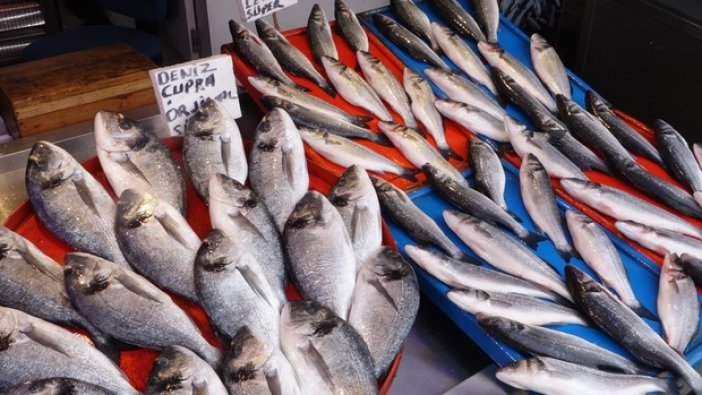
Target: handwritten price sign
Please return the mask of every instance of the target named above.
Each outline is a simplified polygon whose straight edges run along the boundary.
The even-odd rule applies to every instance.
[[[297,3],[297,0],[238,0],[242,20],[249,22]]]

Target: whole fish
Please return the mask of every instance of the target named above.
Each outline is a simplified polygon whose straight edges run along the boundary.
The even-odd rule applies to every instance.
[[[534,69],[543,83],[554,96],[560,94],[570,98],[572,94],[571,89],[570,82],[564,66],[555,49],[549,43],[546,39],[537,33],[531,34],[530,45],[530,54]]]
[[[163,394],[185,395],[196,394],[228,395],[227,390],[215,370],[191,351],[183,347],[175,345],[165,348],[158,356],[149,375],[144,393],[148,395]]]
[[[488,144],[476,137],[471,137],[469,141],[469,157],[476,187],[481,192],[492,200],[505,211],[509,212],[504,196],[506,181],[504,169],[500,160],[493,148]]]
[[[536,357],[529,359],[518,361],[499,369],[496,374],[497,379],[511,386],[548,395],[570,395],[575,393],[585,395],[598,395],[604,393],[623,395],[641,395],[653,392],[672,394],[679,393],[674,381],[642,375],[636,375],[612,373],[550,358],[542,357]]]
[[[434,105],[436,98],[429,83],[416,73],[405,66],[403,73],[403,85],[411,103],[411,109],[416,119],[420,121],[428,133],[433,137],[439,151],[447,159],[451,157],[461,160],[462,158],[451,149],[446,140],[443,119]]]
[[[632,221],[660,229],[668,230],[682,234],[696,237],[702,239],[702,230],[663,209],[615,188],[589,181],[574,179],[562,179],[560,183],[562,188],[571,196],[599,212],[621,221]]]
[[[375,376],[379,379],[383,377],[400,349],[414,322],[419,308],[420,298],[418,280],[412,267],[395,251],[384,245],[366,261],[359,272],[348,322],[361,336],[367,345],[375,367]]]
[[[464,184],[454,181],[451,177],[446,175],[442,170],[428,163],[422,167],[426,175],[429,182],[437,192],[441,196],[449,202],[463,211],[483,221],[493,224],[499,225],[509,230],[525,243],[534,248],[540,237],[532,233],[525,228],[514,218],[506,211],[500,207],[486,196]]]
[[[235,180],[221,174],[216,174],[210,181],[209,212],[213,228],[221,230],[225,234],[236,240],[238,244],[247,246],[254,257],[261,265],[267,279],[272,287],[282,295],[286,282],[286,278],[281,239],[280,235],[273,218],[259,195]]]
[[[440,54],[441,49],[438,45],[431,30],[431,23],[427,15],[418,7],[416,5],[413,0],[391,0],[390,4],[393,12],[402,21],[404,26],[417,36],[423,39],[426,43],[430,45],[431,49],[438,54]]]
[[[267,394],[296,395],[301,394],[297,376],[290,363],[277,346],[272,345],[270,341],[260,334],[253,332],[250,328],[243,326],[232,339],[230,348],[225,360],[222,376],[223,380],[231,395]]]
[[[643,156],[659,164],[662,164],[662,159],[657,149],[645,138],[631,127],[614,113],[603,99],[597,95],[594,91],[591,90],[586,93],[586,98],[588,109],[619,141],[622,145],[635,154]]]
[[[356,53],[359,65],[370,85],[380,98],[382,98],[393,110],[401,116],[405,124],[409,127],[417,128],[417,124],[414,118],[410,105],[410,101],[401,84],[393,74],[387,68],[383,63],[370,53],[363,51],[359,51]]]
[[[616,228],[628,238],[657,253],[662,256],[668,253],[674,253],[681,255],[686,253],[695,256],[702,256],[702,240],[696,239],[666,230],[658,229],[645,225],[630,221],[617,221],[615,224]]]
[[[256,28],[259,36],[265,43],[279,63],[293,75],[309,79],[331,96],[335,97],[335,90],[329,83],[317,70],[309,59],[296,47],[289,42],[286,37],[262,18],[255,20]]]
[[[306,193],[309,183],[309,179],[303,145],[299,132],[288,113],[284,109],[274,108],[262,118],[257,127],[250,153],[250,181],[251,187],[263,201],[274,220],[278,230],[282,233],[284,225],[298,200]]]
[[[0,392],[29,381],[58,377],[75,379],[103,387],[113,394],[135,395],[139,393],[129,383],[124,374],[104,355],[83,339],[65,329],[20,311],[0,306],[0,332],[3,340],[0,355]]]
[[[520,351],[524,351],[532,355],[549,357],[586,366],[597,369],[612,370],[629,374],[642,373],[642,368],[628,359],[576,336],[566,333],[542,327],[524,324],[504,317],[484,316],[478,318],[479,325],[491,335],[510,346]]]
[[[277,80],[289,86],[299,89],[304,89],[298,85],[287,76],[271,51],[261,39],[244,26],[230,19],[229,22],[229,29],[233,39],[234,48],[240,58],[244,60],[252,66],[258,73]]]
[[[161,349],[173,345],[180,345],[195,352],[214,367],[220,365],[221,353],[206,341],[190,318],[176,305],[168,295],[139,275],[101,258],[83,253],[69,253],[65,259],[65,270],[66,287],[72,303],[90,322],[101,330],[117,339],[126,343],[148,348]]]
[[[683,136],[669,124],[659,119],[654,122],[654,129],[656,133],[656,142],[667,171],[677,180],[694,192],[702,190],[702,170],[696,160],[687,142]]]
[[[335,0],[335,25],[341,34],[354,52],[359,51],[368,51],[369,49],[368,38],[355,13],[341,0]]]
[[[358,270],[364,264],[369,257],[373,256],[382,243],[383,239],[382,230],[382,220],[379,201],[372,183],[365,170],[361,167],[353,165],[342,174],[329,192],[329,199],[339,212],[351,239]]]
[[[315,301],[330,309],[343,319],[348,317],[357,272],[357,268],[352,243],[340,214],[324,195],[316,191],[309,191],[296,205],[285,226],[283,238],[291,278],[305,299]]]
[[[489,292],[471,289],[461,290],[451,289],[447,294],[448,299],[463,310],[477,316],[484,315],[503,317],[523,323],[537,326],[546,325],[574,324],[588,326],[587,322],[577,311],[558,304],[524,295],[498,292]]]
[[[428,2],[431,7],[442,20],[450,27],[459,34],[466,38],[478,42],[487,40],[478,24],[468,12],[455,0],[432,0]]]
[[[49,378],[28,382],[21,384],[1,393],[4,395],[51,395],[74,394],[107,395],[113,395],[114,393],[102,387],[79,380],[68,378]]]
[[[702,394],[702,376],[678,354],[655,332],[637,315],[602,286],[576,267],[568,265],[566,269],[566,281],[576,303],[588,318],[625,348],[635,357],[642,362],[654,367],[669,370],[678,375],[691,387],[696,394]]]
[[[523,64],[509,53],[505,51],[498,45],[485,42],[479,42],[478,47],[479,51],[491,66],[499,69],[508,75],[513,79],[540,102],[550,111],[555,113],[557,109],[556,103],[553,98],[535,74]]]
[[[497,33],[499,25],[500,13],[499,5],[497,0],[472,0],[471,2],[479,24],[486,37],[488,42],[493,43],[498,43],[498,38]]]
[[[329,132],[343,137],[354,138],[362,138],[375,143],[388,146],[390,144],[386,137],[380,134],[347,121],[336,115],[332,115],[303,105],[299,105],[278,97],[264,95],[263,100],[269,108],[278,107],[286,111],[298,125],[316,129],[322,129]]]
[[[307,35],[314,59],[320,65],[322,65],[322,57],[327,56],[338,60],[338,54],[333,40],[330,26],[324,11],[318,4],[314,4],[309,15],[307,26]]]
[[[691,254],[684,253],[680,256],[681,264],[685,272],[691,277],[695,284],[699,287],[702,283],[702,260]]]
[[[104,110],[98,112],[95,117],[94,124],[97,156],[108,180],[116,195],[120,196],[124,190],[131,188],[150,193],[174,207],[182,213],[186,212],[186,203],[185,184],[179,168],[167,147],[150,131],[137,121],[126,118],[123,114]]]
[[[475,289],[490,292],[498,292],[515,293],[560,302],[563,298],[551,292],[545,290],[528,281],[501,272],[477,265],[468,264],[464,261],[455,259],[416,245],[405,245],[405,253],[419,266],[450,287],[458,289]]]
[[[437,43],[445,55],[468,76],[475,81],[485,86],[497,97],[498,93],[487,69],[478,55],[456,34],[450,29],[433,21],[431,24],[431,31]]]
[[[373,22],[377,29],[392,43],[415,59],[448,71],[451,68],[441,59],[439,55],[435,52],[420,38],[410,31],[390,18],[380,13],[375,13],[373,16]]]
[[[388,121],[393,119],[381,100],[371,86],[360,76],[352,69],[333,58],[322,56],[322,63],[328,77],[339,94],[348,102],[369,111],[377,117],[382,120]]]
[[[243,183],[247,180],[248,168],[240,131],[235,121],[229,114],[222,104],[208,98],[188,120],[183,145],[183,159],[185,167],[196,190],[203,199],[207,200],[208,195],[207,190],[210,177],[215,174],[222,173]]]
[[[657,305],[665,340],[671,347],[681,355],[684,355],[685,350],[698,330],[700,311],[700,303],[695,285],[691,277],[687,275],[683,269],[680,258],[674,253],[667,253],[661,268]]]
[[[494,116],[479,108],[465,103],[451,100],[437,100],[434,104],[440,113],[446,117],[454,121],[471,132],[488,137],[499,142],[509,142],[509,137],[505,129],[503,121],[494,117]]]
[[[614,290],[619,298],[636,313],[640,316],[651,319],[657,318],[638,301],[630,284],[626,269],[616,248],[604,231],[588,217],[571,210],[567,210],[565,215],[568,228],[572,237],[574,246],[583,260],[598,276],[604,285]]]
[[[312,301],[301,301],[297,302],[289,302],[284,306],[281,316],[281,331],[282,349],[296,371],[300,382],[301,392],[305,394],[363,394],[372,395],[378,393],[376,378],[372,359],[363,338],[345,321],[334,314],[334,312]]]
[[[452,72],[434,68],[428,68],[424,70],[427,77],[445,93],[450,99],[476,107],[501,120],[506,116],[505,110],[491,97],[478,86],[457,74]]]
[[[27,192],[33,208],[41,223],[60,239],[70,246],[79,250],[86,251],[107,258],[127,268],[128,264],[121,252],[114,233],[116,205],[101,184],[88,172],[67,152],[54,144],[44,141],[38,141],[32,148],[28,157],[25,179]]]
[[[406,193],[392,184],[381,179],[371,176],[371,180],[376,190],[381,206],[382,213],[386,215],[395,223],[408,233],[411,238],[416,242],[422,245],[432,245],[440,249],[452,257],[458,259],[462,259],[466,257],[463,253],[444,233],[434,220],[417,207],[407,195]]]
[[[560,256],[567,262],[577,255],[566,236],[561,215],[557,205],[556,198],[549,176],[540,161],[533,154],[527,154],[520,165],[519,178],[521,196],[527,212],[537,228],[553,242]]]
[[[128,189],[123,192],[118,201],[115,228],[117,239],[124,254],[132,267],[138,272],[160,287],[175,293],[192,301],[197,301],[193,276],[193,262],[201,242],[186,220],[175,208],[147,193]]]
[[[534,283],[567,299],[572,300],[559,274],[527,247],[488,223],[481,221],[466,214],[451,210],[447,210],[442,214],[447,224],[474,253],[496,268],[506,273]]]

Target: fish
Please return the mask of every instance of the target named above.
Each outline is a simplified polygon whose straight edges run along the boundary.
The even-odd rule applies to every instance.
[[[405,67],[403,73],[403,87],[409,98],[412,112],[417,120],[421,122],[425,130],[433,137],[439,151],[445,159],[452,158],[462,160],[461,156],[453,151],[446,140],[444,128],[443,118],[434,105],[436,98],[429,83],[411,69]]]
[[[347,322],[339,317],[331,310],[313,301],[287,302],[281,314],[281,324],[282,350],[296,371],[300,382],[301,392],[305,394],[362,394],[373,395],[378,393],[376,378],[372,359],[364,340]]]
[[[566,129],[546,129],[545,133],[547,141],[562,153],[577,166],[584,170],[595,170],[607,174],[611,173],[605,162],[603,161],[588,148],[578,140]]]
[[[659,119],[654,121],[653,125],[655,132],[657,145],[666,169],[670,175],[680,182],[693,192],[702,190],[702,170],[696,160],[687,142],[683,136],[669,124]]]
[[[409,99],[401,84],[382,62],[370,53],[363,51],[358,51],[356,54],[359,65],[365,77],[370,85],[380,98],[382,98],[393,110],[401,116],[406,126],[416,128],[417,124],[412,112]]]
[[[261,265],[266,278],[272,287],[282,296],[286,281],[286,272],[280,234],[274,220],[260,196],[251,189],[244,186],[239,182],[221,174],[217,174],[210,179],[209,213],[213,228],[218,229],[241,245],[248,246],[252,255]]]
[[[683,253],[680,257],[681,264],[684,270],[690,277],[698,287],[702,284],[702,260],[691,254]]]
[[[506,273],[531,282],[568,300],[572,299],[559,274],[527,247],[523,244],[508,236],[499,229],[488,223],[475,218],[467,214],[452,210],[446,210],[443,214],[444,219],[451,230],[478,256],[494,267]]]
[[[366,127],[368,122],[373,118],[349,113],[317,97],[296,89],[292,88],[273,79],[260,75],[248,76],[248,81],[257,91],[263,95],[274,96],[284,99],[301,106],[311,108],[319,112],[324,112],[331,116],[340,117],[346,121],[362,127]]]
[[[485,42],[478,42],[478,50],[492,67],[497,68],[508,75],[541,103],[550,111],[554,113],[557,112],[556,102],[535,74],[523,64],[509,53],[505,51],[498,45]]]
[[[591,90],[586,93],[587,108],[615,137],[623,146],[633,153],[644,157],[658,164],[663,164],[660,154],[657,149],[645,138],[614,113],[603,99]]]
[[[102,185],[65,150],[47,141],[39,141],[33,145],[28,157],[25,178],[27,193],[33,208],[40,222],[52,233],[68,245],[76,249],[93,253],[126,267],[129,266],[119,247],[114,230],[116,205]]]
[[[307,35],[314,59],[320,65],[322,65],[322,57],[327,56],[338,60],[339,56],[333,40],[330,26],[324,11],[316,2],[312,8],[308,19],[307,28]]]
[[[335,90],[330,84],[317,70],[309,59],[296,47],[289,42],[286,37],[262,18],[255,20],[256,28],[258,35],[264,42],[279,63],[287,70],[295,76],[306,78],[324,90],[330,97],[335,97]]]
[[[657,319],[654,315],[639,302],[631,286],[626,269],[616,248],[604,231],[589,217],[568,209],[565,214],[567,225],[573,240],[574,247],[583,260],[598,276],[604,285],[615,291],[620,300],[640,316],[650,319]]]
[[[122,395],[135,395],[139,393],[129,383],[124,373],[103,354],[83,339],[68,330],[15,309],[0,306],[0,332],[2,343],[0,354],[0,392],[29,381],[58,377],[80,380],[90,384],[103,387],[111,393]]]
[[[283,241],[291,279],[305,299],[315,301],[331,310],[342,319],[347,319],[351,304],[357,271],[357,266],[351,239],[340,214],[324,195],[316,191],[308,191],[297,204],[286,223],[283,235]]]
[[[248,166],[240,131],[235,121],[221,103],[208,98],[188,120],[183,141],[183,161],[187,172],[197,192],[206,201],[208,197],[207,190],[210,178],[213,174],[222,173],[243,183],[247,180]]]
[[[446,175],[442,170],[434,166],[430,163],[426,163],[423,168],[429,182],[439,195],[461,210],[483,221],[501,226],[507,229],[513,233],[526,244],[534,248],[540,237],[532,233],[524,227],[514,218],[507,212],[486,196],[464,184],[455,182],[451,177]]]
[[[138,272],[158,286],[193,301],[198,301],[193,276],[193,261],[201,243],[200,239],[177,209],[147,193],[127,188],[118,199],[115,230],[120,247],[131,266]]]
[[[448,71],[450,68],[440,57],[437,53],[432,50],[424,41],[409,30],[392,19],[380,13],[375,13],[373,16],[373,23],[383,36],[414,59]]]
[[[449,27],[462,36],[476,42],[485,41],[486,38],[475,19],[455,0],[431,0],[428,3],[432,9]]]
[[[560,184],[563,189],[574,198],[599,212],[621,221],[631,221],[658,228],[702,239],[702,230],[673,214],[659,207],[618,189],[590,181],[575,179],[561,179]]]
[[[102,110],[95,115],[94,125],[97,155],[101,166],[115,194],[119,197],[124,190],[131,188],[147,192],[166,202],[184,214],[186,210],[186,201],[185,184],[179,167],[172,156],[169,149],[150,131],[140,122],[127,118],[121,113]]]
[[[499,142],[509,142],[509,136],[505,130],[504,124],[502,120],[479,108],[465,103],[452,100],[437,100],[434,104],[441,114],[445,117],[454,121],[466,129],[473,133],[488,137]]]
[[[347,168],[353,165],[359,166],[369,171],[381,174],[389,173],[396,174],[411,181],[417,181],[415,176],[418,170],[405,168],[395,162],[376,152],[368,148],[349,139],[332,134],[326,131],[302,127],[299,130],[303,141],[315,151],[328,160],[342,167]]]
[[[577,336],[543,327],[524,324],[507,318],[494,316],[479,316],[478,321],[479,325],[491,335],[506,344],[522,352],[526,352],[534,356],[544,356],[596,369],[614,371],[629,374],[642,374],[646,372],[635,363],[624,357],[585,340]]]
[[[358,270],[380,247],[383,241],[382,228],[382,220],[379,201],[372,183],[365,170],[360,166],[352,165],[342,174],[330,190],[328,199],[339,212],[351,239]]]
[[[533,154],[527,154],[520,165],[519,178],[521,196],[527,212],[539,231],[547,235],[555,246],[560,256],[567,262],[578,255],[567,238],[563,224],[563,220],[556,201],[556,197],[549,176],[540,161]]]
[[[548,395],[569,395],[575,393],[585,395],[595,395],[605,393],[640,395],[653,392],[672,394],[679,393],[673,380],[642,375],[635,375],[606,372],[577,364],[544,357],[536,357],[529,359],[517,361],[499,369],[496,374],[497,379],[513,387],[537,392]]]
[[[114,393],[102,387],[79,380],[68,378],[49,378],[23,383],[1,393],[4,395],[51,395],[74,394],[109,395],[113,395]]]
[[[273,218],[277,228],[281,233],[288,218],[298,200],[306,193],[309,185],[309,178],[302,140],[299,132],[292,120],[290,114],[281,108],[274,108],[263,117],[257,126],[250,154],[250,184],[252,189],[260,197]]]
[[[653,367],[669,370],[682,378],[693,390],[697,394],[702,394],[702,376],[678,354],[654,331],[635,313],[615,297],[606,289],[576,267],[569,264],[566,268],[566,281],[576,303],[582,312],[596,325],[626,349],[638,360]]]
[[[464,103],[480,109],[498,119],[503,119],[506,114],[505,110],[491,97],[479,87],[473,83],[455,73],[434,68],[428,68],[424,70],[427,77],[449,98],[455,101]]]
[[[431,23],[428,16],[415,4],[413,0],[391,0],[390,5],[393,12],[411,32],[425,41],[435,53],[439,54],[441,53],[441,49],[438,44],[431,29]]]
[[[368,51],[369,47],[368,38],[355,13],[342,0],[335,0],[334,4],[335,10],[334,14],[335,14],[336,27],[354,52],[359,51]]]
[[[533,33],[530,38],[530,54],[534,69],[540,79],[550,92],[555,96],[559,94],[569,98],[572,96],[570,82],[564,66],[556,51],[544,37],[537,33]]]
[[[695,284],[691,278],[684,270],[679,256],[674,253],[666,253],[659,280],[659,288],[657,300],[657,306],[663,329],[664,338],[669,345],[682,356],[687,347],[698,331],[700,311],[700,303]]]
[[[165,394],[186,395],[195,394],[228,395],[227,390],[214,369],[191,351],[181,346],[174,345],[165,348],[157,357],[149,375],[144,393],[149,395],[156,394]]]
[[[473,9],[477,18],[477,22],[489,43],[498,43],[498,38],[497,34],[499,26],[500,14],[499,4],[497,0],[471,0]]]
[[[455,289],[475,289],[490,292],[516,293],[557,302],[561,302],[563,298],[556,294],[545,290],[537,286],[533,283],[505,273],[474,264],[468,264],[463,260],[459,260],[431,250],[411,244],[404,246],[405,253],[420,267],[448,286]]]
[[[506,178],[505,172],[499,157],[493,148],[488,144],[476,137],[469,138],[469,157],[470,161],[476,188],[477,189],[492,200],[506,212],[510,212],[504,197]]]
[[[297,89],[303,90],[306,89],[298,85],[291,79],[285,73],[269,48],[260,38],[244,26],[231,19],[229,21],[229,28],[233,41],[234,49],[240,58],[244,60],[252,66],[258,73],[277,80],[284,84]]]
[[[99,257],[84,253],[68,253],[65,259],[64,271],[67,291],[73,305],[96,327],[120,341],[137,346],[158,349],[173,345],[179,345],[187,348],[196,353],[213,367],[218,367],[221,359],[221,352],[207,342],[193,322],[172,300],[169,296],[143,277],[134,272]]]
[[[278,97],[264,95],[262,98],[269,108],[279,107],[284,110],[292,117],[296,124],[315,129],[321,129],[342,137],[353,138],[362,138],[381,145],[389,146],[391,143],[383,135],[349,122],[343,119],[338,116],[319,111],[313,108],[302,106]]]
[[[301,395],[297,375],[290,363],[280,349],[259,333],[254,332],[249,327],[243,326],[232,339],[230,348],[226,356],[222,376],[224,382],[231,395],[267,394],[294,395]]]
[[[348,322],[361,336],[367,345],[375,367],[375,377],[380,380],[386,373],[402,346],[415,320],[419,308],[420,300],[419,286],[415,272],[399,253],[384,245],[364,263],[359,273],[349,316]]]
[[[617,221],[615,224],[616,229],[630,239],[662,256],[668,253],[674,253],[681,255],[686,253],[695,256],[702,256],[702,241],[667,230],[658,229],[631,221]]]
[[[487,315],[503,317],[523,323],[537,326],[571,324],[587,326],[588,324],[582,316],[575,310],[558,304],[524,295],[498,292],[489,292],[471,289],[461,290],[452,289],[447,292],[447,298],[463,310],[476,316]]]
[[[450,29],[436,22],[431,22],[431,31],[438,45],[446,56],[462,71],[473,80],[485,86],[493,95],[497,96],[498,92],[494,84],[486,67],[480,58],[462,39]]]

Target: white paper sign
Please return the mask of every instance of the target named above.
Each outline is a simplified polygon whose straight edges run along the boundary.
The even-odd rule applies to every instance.
[[[238,0],[241,17],[241,19],[247,22],[251,22],[264,16],[292,5],[296,4],[298,0]]]
[[[221,102],[234,119],[241,117],[241,112],[231,57],[227,54],[214,56],[163,68],[150,70],[150,75],[159,107],[161,113],[169,127],[170,135],[180,135],[184,133],[187,120],[208,97]]]

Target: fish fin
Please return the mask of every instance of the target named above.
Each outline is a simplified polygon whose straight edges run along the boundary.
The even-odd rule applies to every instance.
[[[642,305],[637,306],[639,307],[630,307],[638,316],[652,320],[658,321],[660,319],[651,311]]]
[[[229,176],[229,166],[231,159],[230,155],[231,151],[231,142],[229,138],[225,139],[221,138],[220,152],[225,173]]]
[[[352,119],[348,120],[352,123],[358,126],[364,127],[365,128],[367,127],[369,122],[373,120],[373,118],[364,116],[352,115]]]
[[[300,347],[300,350],[309,364],[316,368],[322,379],[332,393],[335,393],[336,387],[333,380],[333,375],[329,367],[324,359],[317,349],[314,346],[310,340],[304,347]]]
[[[283,395],[282,384],[279,377],[277,369],[272,369],[269,371],[265,371],[264,374],[267,384],[267,386],[271,394],[272,395]]]
[[[394,147],[394,146],[390,140],[386,136],[382,134],[374,133],[374,137],[371,138],[373,139],[368,139],[371,141],[380,145],[386,146],[389,147]]]
[[[453,149],[447,146],[442,148],[440,146],[438,149],[441,154],[444,158],[448,160],[448,159],[453,158],[457,160],[462,161],[463,159],[460,155],[456,153]]]
[[[356,204],[353,209],[352,217],[351,222],[350,236],[351,240],[355,240],[357,230],[361,230],[360,228],[362,227],[361,223],[364,214],[363,211],[368,211],[365,209],[359,208]]]
[[[202,377],[198,377],[193,380],[191,386],[192,384],[192,395],[208,395],[209,393],[209,386],[207,380]]]
[[[286,151],[284,148],[282,151],[282,165],[283,169],[282,170],[288,183],[288,185],[294,185],[294,178],[295,166],[294,159],[295,157],[292,151]]]
[[[323,84],[325,85],[320,85],[320,86],[330,97],[335,98],[336,96],[336,91],[332,85],[328,83]]]
[[[118,275],[116,279],[125,289],[143,298],[159,303],[164,303],[164,296],[147,287],[147,280],[143,280],[132,273],[126,271]]]
[[[73,183],[76,190],[79,196],[84,203],[100,218],[101,215],[95,204],[90,190],[86,183],[84,177],[79,179],[73,179]]]
[[[562,257],[565,262],[569,262],[573,258],[579,258],[579,256],[576,251],[571,247],[573,246],[568,245],[567,248],[557,248],[557,250],[558,254]]]
[[[117,161],[121,168],[125,170],[128,173],[140,179],[146,183],[151,186],[151,184],[144,174],[131,160],[126,154],[122,159]]]
[[[114,339],[105,334],[97,334],[91,331],[91,337],[95,345],[95,347],[116,364],[119,365],[120,362],[121,352],[120,342],[118,342]]]
[[[58,282],[63,283],[64,281],[64,277],[62,273],[62,267],[54,262],[48,261],[45,259],[39,259],[34,253],[34,249],[29,249],[25,252],[21,252],[20,254],[25,261],[38,271],[48,277]]]
[[[237,269],[251,289],[258,295],[266,301],[271,307],[275,307],[275,303],[269,299],[268,294],[265,290],[265,285],[261,282],[267,280],[261,279],[248,265],[244,264],[245,265],[238,265]]]
[[[170,216],[168,212],[163,212],[155,216],[158,221],[169,236],[184,247],[189,248],[189,244],[186,239],[182,234],[182,230],[181,226],[176,219]]]
[[[399,175],[404,178],[413,182],[417,182],[418,180],[416,177],[417,174],[421,172],[420,170],[403,168],[403,172]]]
[[[238,228],[256,235],[264,240],[269,241],[265,237],[255,225],[245,216],[241,214],[234,215],[230,214],[228,216],[236,223],[238,224]]]
[[[395,302],[391,295],[389,294],[387,290],[380,281],[376,278],[368,281],[368,284],[372,286],[379,294],[385,298],[395,311],[399,311],[398,307]]]
[[[542,241],[546,238],[540,234],[532,232],[530,232],[524,236],[519,238],[526,244],[526,245],[533,249],[537,249],[538,242]]]
[[[73,358],[70,354],[57,339],[52,336],[49,332],[36,327],[33,324],[29,323],[27,327],[21,329],[20,332],[26,336],[33,341],[47,348],[51,349],[68,357]]]

